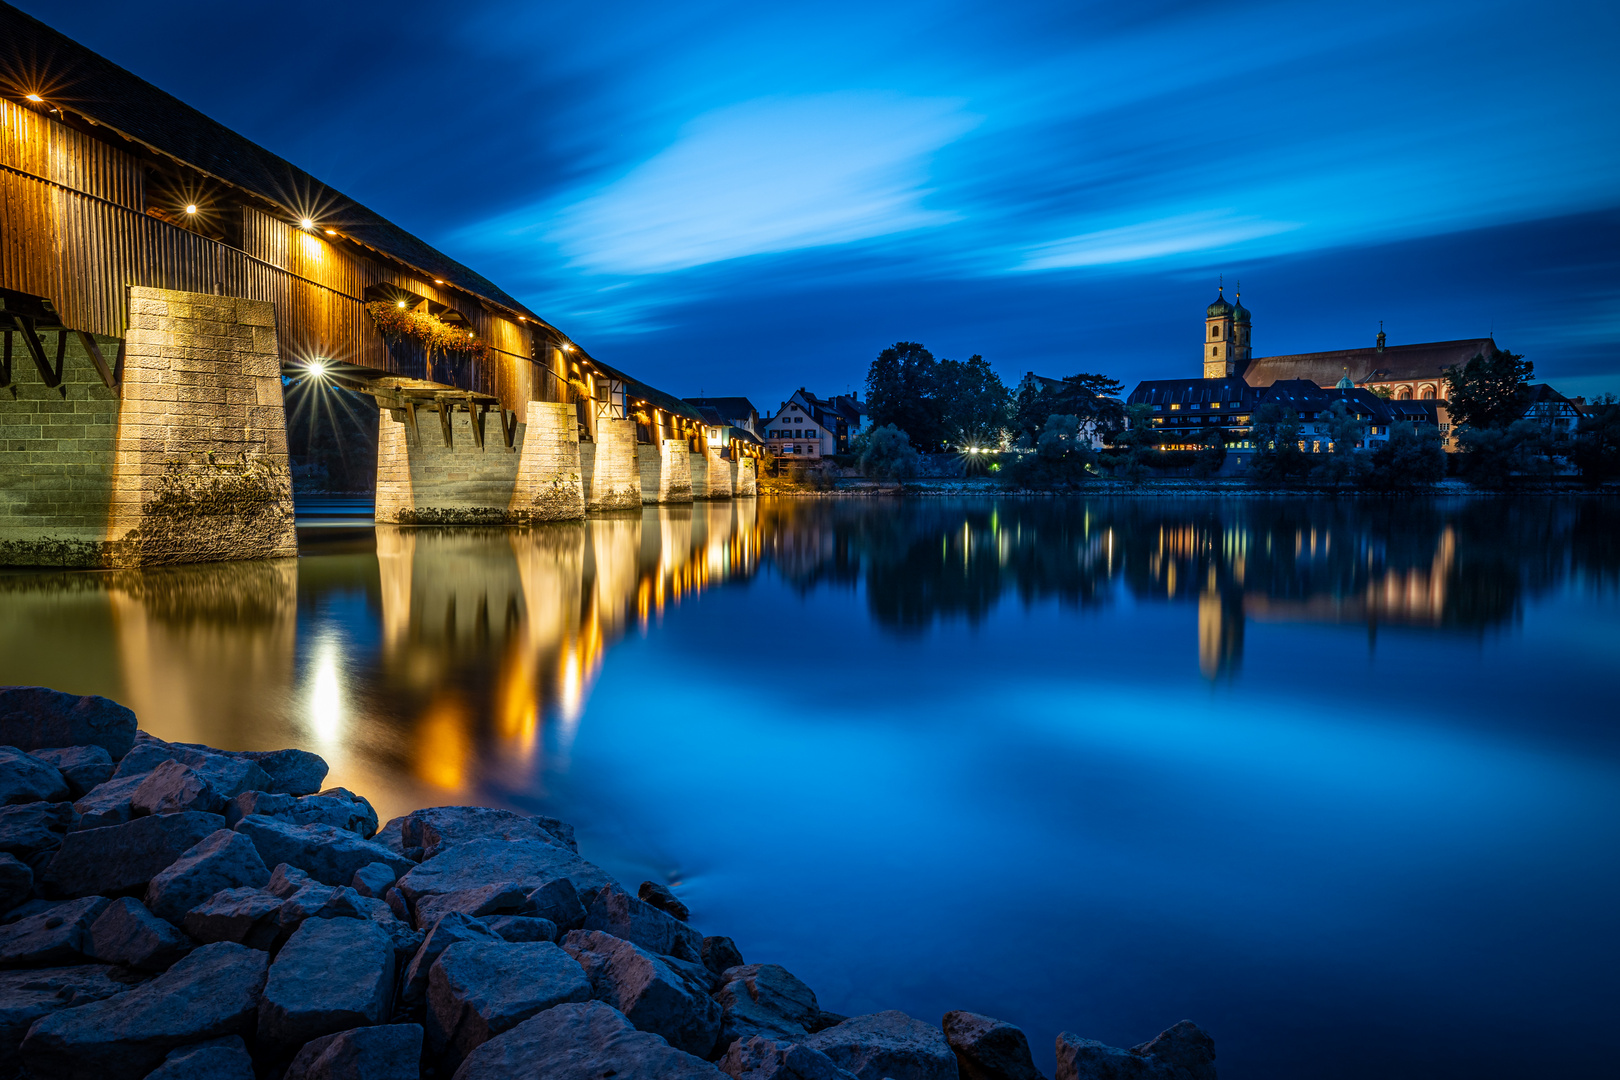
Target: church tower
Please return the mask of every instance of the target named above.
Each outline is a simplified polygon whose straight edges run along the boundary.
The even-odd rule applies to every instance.
[[[1224,299],[1224,285],[1217,298],[1206,310],[1206,332],[1204,344],[1203,377],[1207,379],[1223,378],[1233,374],[1234,320],[1234,306]]]
[[[1233,321],[1233,335],[1230,362],[1230,374],[1242,376],[1252,358],[1251,341],[1251,314],[1241,303],[1241,283],[1238,282],[1234,300]]]

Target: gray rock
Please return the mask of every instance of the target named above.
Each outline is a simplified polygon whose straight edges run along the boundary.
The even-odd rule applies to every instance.
[[[222,811],[228,823],[232,827],[244,817],[255,814],[281,820],[289,820],[288,816],[296,807],[299,799],[291,795],[258,791],[247,791],[236,796],[225,805]]]
[[[146,891],[146,905],[156,915],[178,925],[189,911],[222,890],[245,887],[258,888],[267,885],[270,875],[252,842],[246,837],[227,829],[220,829],[188,849],[172,864],[153,877]]]
[[[382,862],[401,872],[415,865],[376,844],[362,839],[351,832],[327,824],[295,825],[258,815],[249,815],[236,823],[235,830],[252,840],[267,867],[285,863],[300,869],[324,884],[346,886],[359,869],[374,862]]]
[[[745,962],[740,951],[730,937],[715,935],[702,938],[701,952],[703,965],[716,975],[720,975],[730,968],[742,966]]]
[[[84,950],[92,958],[105,963],[115,963],[139,970],[154,972],[166,970],[196,947],[192,940],[168,922],[155,916],[138,899],[124,897],[112,901],[89,928]]]
[[[115,968],[99,965],[85,965],[38,970],[0,972],[0,1076],[15,1077],[20,1069],[19,1046],[34,1021],[50,1012],[72,1008],[125,992],[135,984]]]
[[[575,930],[566,935],[562,947],[578,961],[592,983],[594,997],[615,1007],[640,1029],[663,1036],[673,1047],[706,1057],[714,1047],[720,1030],[721,1008],[708,994],[709,973],[701,966],[658,955],[629,942],[598,931]]]
[[[94,695],[76,696],[41,687],[0,687],[0,742],[26,751],[94,745],[103,747],[114,761],[124,756],[132,747],[137,731],[136,717],[132,711],[108,699]]]
[[[131,749],[127,753],[115,757],[118,763],[113,779],[123,779],[147,773],[165,761],[178,759],[186,751],[143,731],[136,733]]]
[[[428,933],[404,973],[401,996],[405,1002],[417,1002],[426,998],[431,968],[440,955],[452,945],[464,942],[477,942],[496,943],[502,940],[494,931],[478,920],[459,912],[452,912],[440,919]]]
[[[559,878],[531,891],[528,895],[524,910],[526,914],[547,919],[557,925],[562,932],[582,928],[586,915],[586,911],[572,882],[566,878]]]
[[[258,751],[236,752],[232,755],[254,763],[268,775],[269,781],[265,788],[268,792],[304,796],[319,792],[329,769],[327,763],[315,753],[297,749],[284,749],[275,751]]]
[[[402,835],[404,816],[391,819],[385,823],[372,839],[402,857],[409,857],[404,847]],[[411,857],[411,861],[420,861],[420,852],[418,848],[415,856]]]
[[[254,1080],[253,1061],[241,1036],[233,1036],[182,1047],[170,1052],[160,1066],[147,1076],[145,1080]]]
[[[378,1024],[387,1018],[393,994],[395,965],[394,949],[387,935],[368,921],[343,918],[307,920],[292,934],[271,965],[259,1012],[258,1035],[260,1045],[289,1053],[310,1040],[358,1026]]]
[[[432,926],[444,915],[453,911],[476,917],[506,913],[510,914],[528,910],[527,892],[521,883],[507,882],[442,894],[422,897],[416,905],[415,922],[419,928]]]
[[[72,902],[71,900],[34,899],[21,904],[10,911],[0,920],[0,924],[10,924]]]
[[[0,808],[0,852],[6,852],[31,863],[40,855],[58,848],[67,832],[71,831],[79,818],[71,804],[66,802],[32,802]]]
[[[1181,1021],[1149,1041],[1127,1050],[1113,1047],[1065,1032],[1056,1039],[1057,1080],[1210,1080],[1216,1080],[1215,1051],[1212,1037],[1190,1021]]]
[[[56,767],[68,783],[72,798],[81,797],[90,790],[111,778],[116,768],[111,756],[105,748],[95,745],[86,745],[29,751],[33,756]]]
[[[471,1053],[454,1075],[454,1080],[600,1080],[719,1080],[723,1075],[710,1063],[674,1048],[652,1033],[637,1030],[624,1016],[604,1003],[596,1001],[563,1005],[544,1011],[485,1043]]]
[[[484,807],[454,806],[420,809],[404,817],[401,840],[404,849],[422,848],[422,859],[430,859],[454,846],[478,839],[534,841],[551,845],[561,845],[559,838],[538,820],[511,811]]]
[[[397,879],[396,871],[386,863],[376,862],[363,867],[356,872],[349,885],[362,895],[369,897],[382,898]]]
[[[722,975],[722,985],[713,995],[723,1011],[720,1045],[728,1046],[735,1040],[760,1036],[782,1043],[803,1042],[820,1010],[813,990],[780,966],[773,964],[754,964],[729,969]]]
[[[573,825],[555,818],[544,815],[532,815],[530,819],[550,833],[564,846],[578,855],[578,848],[575,831]]]
[[[1042,1080],[1042,1076],[1034,1066],[1027,1039],[1022,1030],[1010,1024],[982,1015],[959,1010],[945,1013],[941,1027],[957,1059],[961,1080]]]
[[[312,1040],[300,1049],[282,1080],[419,1080],[424,1028],[413,1023],[357,1028]]]
[[[66,781],[55,767],[11,746],[0,746],[0,804],[12,804],[42,802],[57,802],[69,798],[69,789]]]
[[[398,920],[409,923],[412,918],[408,904],[400,890],[396,887],[388,889],[383,899]]]
[[[482,1043],[542,1011],[563,1003],[589,1001],[593,990],[578,962],[554,944],[543,942],[522,943],[465,941],[447,947],[430,969],[426,1034],[432,1050],[457,1062]]]
[[[484,924],[502,938],[510,942],[555,942],[560,934],[556,924],[545,918],[514,915],[493,915],[480,918]]]
[[[720,1070],[735,1080],[854,1080],[853,1075],[840,1069],[825,1054],[798,1043],[777,1043],[760,1035],[732,1042],[726,1053],[718,1063]]]
[[[300,797],[261,791],[247,791],[235,797],[222,809],[228,821],[233,825],[244,817],[254,815],[272,818],[295,825],[325,824],[349,831],[366,840],[376,833],[376,813],[366,800],[342,788],[334,788],[316,795]]]
[[[224,818],[214,814],[192,811],[142,817],[121,824],[69,833],[42,876],[43,885],[61,895],[71,896],[127,894],[142,888],[195,844],[224,826]]]
[[[599,890],[615,883],[609,874],[560,846],[531,840],[510,841],[479,839],[459,844],[406,872],[396,885],[414,909],[424,896],[439,895],[481,888],[492,882],[515,882],[531,890],[560,879],[568,879],[579,894],[593,899]]]
[[[98,896],[79,899],[0,927],[0,965],[11,967],[39,967],[82,963],[87,954],[89,928],[111,901]]]
[[[277,919],[283,900],[264,889],[243,887],[223,890],[185,914],[180,925],[188,936],[200,943],[226,942],[243,944],[256,949],[269,950],[281,934]]]
[[[129,821],[134,816],[131,801],[134,792],[145,778],[144,774],[115,778],[99,785],[74,802],[73,807],[79,818],[74,830],[90,830],[120,824]]]
[[[702,963],[702,936],[696,931],[664,911],[628,894],[615,884],[600,890],[588,912],[582,929],[603,932],[634,943],[653,952],[694,963]]]
[[[0,912],[10,912],[29,898],[33,892],[34,878],[32,870],[29,866],[10,854],[0,854]]]
[[[219,813],[227,801],[203,773],[177,761],[171,760],[164,762],[147,774],[131,795],[131,806],[134,814],[159,814],[190,810]]]
[[[122,994],[42,1017],[32,1027],[21,1045],[21,1058],[30,1075],[78,1080],[139,1080],[158,1066],[173,1048],[250,1030],[265,981],[267,955],[232,943],[217,943],[198,948],[161,975]]]
[[[292,897],[302,889],[318,883],[304,871],[286,863],[279,863],[274,866],[267,889],[284,899]]]
[[[223,802],[249,790],[263,790],[273,782],[268,774],[251,760],[203,747],[165,743],[142,732],[130,754],[124,757],[114,774],[114,780],[153,773],[170,761],[189,767],[202,778]]]
[[[688,921],[690,917],[689,909],[673,892],[667,885],[651,881],[643,881],[638,889],[638,898],[656,908],[667,913],[682,922]]]
[[[281,928],[284,939],[305,920],[316,917],[338,892],[336,887],[312,882],[299,888],[284,900],[277,914],[277,921]],[[272,885],[268,891],[276,891]]]
[[[839,1067],[863,1080],[956,1080],[958,1072],[956,1059],[940,1028],[916,1020],[899,1011],[891,1010],[852,1018],[807,1038],[804,1044],[823,1053]]]
[[[362,915],[385,932],[393,943],[397,957],[403,961],[414,955],[426,937],[425,933],[414,929],[407,923],[398,920],[385,902],[374,898],[359,897],[355,894],[355,898]],[[331,909],[323,909],[322,917],[326,917]],[[347,894],[352,894],[353,890],[343,890]]]

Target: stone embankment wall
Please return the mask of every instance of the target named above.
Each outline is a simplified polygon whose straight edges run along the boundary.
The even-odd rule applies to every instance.
[[[131,287],[121,386],[106,388],[76,335],[69,335],[60,388],[49,388],[14,335],[12,339],[12,388],[0,391],[0,564],[115,566],[274,557],[296,554],[279,359],[271,304],[227,297]],[[101,342],[108,367],[116,364],[116,343]],[[43,334],[54,364],[55,332]]]
[[[556,819],[478,807],[430,807],[382,824],[363,796],[323,785],[327,764],[306,751],[234,752],[163,742],[139,732],[132,712],[106,699],[12,686],[0,689],[0,1053],[0,1068],[35,1078],[280,1080],[414,1080],[427,1075],[465,1080],[612,1076],[619,1080],[1039,1080],[1022,1030],[985,1016],[956,1010],[934,1026],[894,1010],[849,1018],[823,1010],[813,990],[777,964],[747,963],[731,939],[694,930],[687,907],[665,883],[642,882],[635,896],[580,855],[572,827]],[[1057,1080],[1216,1080],[1213,1041],[1185,1020],[1127,1051],[1062,1032],[1056,1042]]]

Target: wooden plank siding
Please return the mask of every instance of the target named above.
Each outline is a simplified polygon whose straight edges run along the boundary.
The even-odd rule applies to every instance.
[[[52,299],[67,326],[117,340],[124,337],[128,317],[126,289],[136,285],[272,302],[284,362],[324,357],[403,375],[423,377],[421,349],[386,344],[364,309],[366,289],[390,284],[456,309],[491,350],[486,363],[435,364],[434,379],[498,397],[504,407],[521,412],[528,400],[566,400],[566,386],[546,370],[552,352],[530,327],[489,310],[477,298],[438,286],[382,256],[299,229],[296,225],[246,205],[229,211],[242,214],[242,248],[233,247],[145,213],[144,166],[129,153],[0,98],[0,286]]]

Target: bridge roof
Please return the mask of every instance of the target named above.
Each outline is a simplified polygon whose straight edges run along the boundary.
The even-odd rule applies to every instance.
[[[0,92],[22,99],[32,92],[65,113],[74,113],[133,142],[281,208],[292,220],[308,217],[405,266],[443,280],[479,298],[541,322],[535,314],[485,278],[361,204],[155,86],[0,0]]]

